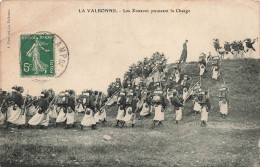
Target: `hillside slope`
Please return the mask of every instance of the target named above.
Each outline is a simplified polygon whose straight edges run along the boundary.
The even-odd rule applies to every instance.
[[[224,60],[222,63],[222,74],[229,89],[229,95],[231,107],[229,114],[225,119],[221,118],[218,111],[218,98],[216,97],[219,88],[223,82],[222,77],[216,83],[211,79],[209,70],[202,79],[202,85],[204,89],[210,89],[210,97],[213,107],[209,114],[209,120],[206,127],[200,127],[200,115],[195,114],[188,116],[184,115],[192,109],[192,102],[188,101],[184,109],[183,117],[179,124],[175,124],[175,114],[169,105],[166,110],[163,125],[151,129],[153,116],[141,120],[137,120],[134,128],[128,125],[124,128],[115,128],[116,109],[115,105],[109,108],[107,115],[107,122],[104,124],[99,124],[97,130],[91,130],[85,127],[83,131],[79,129],[83,114],[78,115],[76,124],[77,128],[67,129],[61,126],[55,127],[53,118],[47,130],[31,129],[24,129],[20,130],[13,128],[6,130],[4,126],[0,127],[0,166],[58,166],[62,167],[79,166],[159,166],[188,167],[193,166],[240,167],[249,166],[256,167],[260,165],[259,156],[259,141],[260,103],[259,80],[260,60],[251,60]],[[197,63],[193,62],[186,65],[184,73],[192,75],[194,82],[199,80]],[[109,135],[112,139],[108,141],[103,139],[103,135]]]
[[[230,108],[229,113],[231,117],[241,120],[250,118],[253,121],[259,121],[260,117],[260,59],[246,59],[242,60],[223,60],[221,63],[221,75],[217,81],[214,81],[211,77],[212,73],[210,68],[212,67],[210,63],[207,67],[207,72],[202,76],[201,81],[202,88],[209,91],[211,102],[213,107],[211,112],[215,113],[219,110],[218,103],[218,93],[219,89],[224,82],[229,89]],[[183,69],[183,74],[187,74],[193,78],[192,85],[200,81],[199,74],[198,62],[191,62],[181,66]],[[192,105],[190,101],[184,109],[184,112],[192,109]],[[112,106],[109,113],[115,116],[115,106]],[[170,73],[173,69],[169,69]]]

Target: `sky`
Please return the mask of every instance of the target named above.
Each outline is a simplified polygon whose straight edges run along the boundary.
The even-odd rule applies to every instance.
[[[33,95],[38,95],[42,89],[52,88],[57,92],[67,89],[73,89],[78,93],[85,89],[94,89],[106,92],[108,85],[118,77],[122,78],[124,73],[130,65],[139,61],[146,57],[151,57],[153,53],[157,52],[164,53],[169,63],[175,62],[181,56],[183,42],[188,38],[188,56],[187,61],[197,61],[201,52],[207,53],[214,51],[212,39],[218,38],[222,46],[225,41],[243,40],[246,38],[255,38],[259,36],[259,3],[250,0],[246,1],[239,0],[215,1],[198,0],[194,1],[136,1],[64,1],[30,1],[8,1],[1,4],[1,36],[0,87],[10,91],[13,85],[21,85]],[[47,31],[58,34],[65,42],[69,50],[69,63],[65,72],[59,77],[43,83],[34,82],[32,78],[23,78],[20,76],[19,61],[19,36],[23,34],[31,34],[40,31]],[[123,13],[122,9],[182,9],[190,10],[189,14],[181,13],[159,13],[155,14],[145,13]],[[114,13],[79,13],[78,9],[85,9],[102,8],[112,8],[122,12]],[[8,9],[10,10],[11,22],[10,48],[7,48],[8,33],[7,32],[7,17]],[[259,59],[259,41],[255,45],[256,51],[253,56]]]

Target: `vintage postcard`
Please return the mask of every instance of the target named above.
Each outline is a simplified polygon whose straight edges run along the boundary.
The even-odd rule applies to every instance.
[[[260,61],[259,50],[260,0],[254,0],[134,0],[51,0],[2,0],[0,4],[0,167],[11,166],[165,166],[224,166],[245,166],[256,167],[260,166]]]

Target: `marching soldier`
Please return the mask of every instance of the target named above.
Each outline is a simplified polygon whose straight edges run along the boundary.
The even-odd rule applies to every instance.
[[[179,68],[176,68],[174,75],[175,75],[175,80],[176,84],[179,83],[181,76],[180,72],[181,74],[181,72]]]
[[[181,84],[182,90],[185,88],[189,89],[190,85],[189,80],[190,78],[186,75],[184,75],[184,77],[182,81],[181,80]]]
[[[49,95],[47,91],[45,90],[44,89],[41,93],[41,98],[39,100],[36,109],[37,107],[36,113],[28,122],[27,127],[32,126],[40,125],[40,129],[42,129],[48,126],[49,122],[49,116],[47,112],[48,110],[47,111],[49,104]]]
[[[178,97],[178,93],[175,89],[173,92],[173,95],[170,100],[171,100],[171,104],[175,107],[176,117],[176,123],[177,125],[182,118],[182,114],[183,100],[180,100]]]
[[[85,114],[81,122],[81,129],[82,131],[84,126],[91,127],[91,130],[95,130],[96,128],[96,124],[95,120],[93,116],[93,110],[90,108],[85,108]]]
[[[121,90],[119,93],[119,95],[117,99],[117,103],[118,107],[117,109],[118,115],[117,113],[116,121],[117,121],[115,126],[118,127],[119,127],[119,123],[121,123],[121,125],[124,120],[125,111],[126,103],[126,99],[124,90]],[[133,94],[132,90],[129,90],[128,97],[128,101],[132,100],[130,98],[130,96],[133,96]]]
[[[224,118],[225,118],[226,115],[227,117],[229,105],[228,92],[228,88],[224,85],[223,84],[219,90],[219,101],[220,113],[223,119]]]
[[[189,94],[188,89],[185,87],[183,90],[182,98],[185,100],[186,99],[187,101]]]
[[[94,105],[93,107],[94,102],[93,95],[92,91],[88,90],[89,91],[84,91],[83,93],[84,97],[83,102],[84,108],[84,112],[85,114],[81,122],[81,129],[82,131],[84,126],[91,127],[91,130],[95,130],[96,126],[96,122],[93,116],[94,115],[93,111]],[[92,94],[92,98],[91,100],[91,96]]]
[[[156,123],[158,122],[158,125],[162,125],[162,121],[164,120],[164,112],[166,105],[166,101],[164,95],[163,97],[163,92],[160,88],[159,85],[156,90],[155,89],[154,94],[152,100],[153,108],[155,112],[154,118],[153,119],[153,123],[151,128],[154,128]]]
[[[6,101],[8,97],[8,95],[6,91],[3,91],[0,87],[0,125],[3,125],[5,123],[7,115],[7,113],[8,107],[7,109]]]
[[[107,97],[105,97],[105,96],[101,91],[101,106],[100,110],[99,108],[100,112],[99,120],[103,123],[107,122],[106,119],[106,112],[108,105],[106,105]]]
[[[58,96],[57,104],[58,106],[57,105],[57,110],[59,113],[56,119],[56,121],[55,126],[56,126],[61,123],[63,123],[66,127],[66,120],[67,120],[66,116],[68,104],[68,101],[69,93],[67,92],[62,91],[64,92],[60,92]]]
[[[199,57],[199,64],[203,64],[206,68],[206,54],[205,53],[201,53]]]
[[[73,90],[68,90],[69,95],[68,98],[68,104],[66,116],[66,122],[65,129],[67,129],[74,126],[75,118],[75,97],[74,93],[75,94]]]
[[[146,90],[145,90],[142,95],[143,104],[142,105],[139,119],[141,119],[146,116],[149,116],[151,113],[151,105],[152,99],[150,93],[151,92],[149,92]]]
[[[217,80],[220,74],[220,60],[219,56],[214,56],[212,62],[212,78],[216,80]]]
[[[199,92],[200,92],[202,91],[200,85],[197,83],[193,89],[192,93],[193,99],[193,110],[191,112],[187,113],[187,116],[192,115],[190,114],[196,113],[198,114],[201,110],[201,106],[200,106],[198,98]]]
[[[202,53],[201,54],[199,58],[199,64],[200,72],[200,76],[202,76],[206,70],[206,54]]]
[[[199,103],[201,106],[201,126],[206,126],[206,122],[208,121],[208,112],[209,112],[211,108],[211,104],[208,96],[208,92],[206,91],[201,91],[199,94],[198,99]]]
[[[132,129],[134,127],[135,123],[136,114],[138,109],[137,104],[139,100],[137,96],[137,94],[133,93],[133,95],[127,96],[126,100],[125,115],[125,116],[122,122],[122,126],[123,128],[125,123],[130,124],[132,125]],[[128,99],[131,98],[132,98],[132,100]]]
[[[166,89],[173,89],[174,85],[175,87],[175,82],[172,77],[169,77],[166,84]]]
[[[18,129],[20,129],[22,124],[23,125],[24,125],[26,120],[25,115],[22,110],[23,110],[23,106],[24,100],[22,96],[22,94],[24,91],[23,87],[17,87],[15,86],[11,88],[15,90],[13,91],[12,92],[11,97],[8,102],[9,108],[8,106],[8,111],[10,114],[9,118],[7,120],[6,128],[8,128],[10,123],[17,125],[18,125]]]

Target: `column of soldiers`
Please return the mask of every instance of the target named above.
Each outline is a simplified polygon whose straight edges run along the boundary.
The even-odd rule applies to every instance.
[[[55,123],[55,126],[62,125],[67,129],[75,126],[76,118],[78,112],[84,112],[84,116],[81,122],[81,129],[83,129],[83,126],[90,126],[93,130],[99,122],[106,122],[106,113],[104,105],[106,101],[106,96],[101,92],[89,90],[82,91],[82,95],[80,95],[76,98],[74,90],[68,90],[60,92],[56,97],[55,92],[51,89],[47,90],[43,90],[40,97],[33,97],[29,95],[22,96],[23,91],[23,87],[19,87],[15,86],[12,92],[8,93],[5,91],[0,90],[0,102],[1,106],[0,111],[0,125],[6,124],[6,129],[11,124],[17,125],[19,129],[23,126],[28,127],[26,128],[39,126],[41,129],[46,128],[49,124],[50,119],[53,119]],[[32,116],[28,121],[26,124],[26,116]]]
[[[116,81],[110,84],[107,92],[108,97],[101,92],[89,90],[84,90],[81,95],[76,96],[74,90],[67,90],[55,96],[55,92],[51,89],[42,91],[40,99],[29,95],[22,96],[23,91],[23,87],[13,87],[13,92],[9,93],[1,90],[0,95],[1,112],[0,113],[0,124],[6,123],[7,129],[10,124],[16,124],[19,128],[26,124],[26,127],[39,126],[42,128],[48,127],[50,119],[54,119],[55,126],[62,125],[67,129],[75,126],[76,117],[78,112],[85,112],[81,122],[81,130],[86,126],[96,129],[98,122],[106,122],[106,110],[109,105],[112,105],[111,99],[115,99],[117,107],[116,127],[123,127],[129,123],[134,128],[137,117],[139,121],[154,113],[154,117],[152,123],[152,129],[156,124],[161,125],[164,118],[164,113],[167,105],[172,106],[176,114],[176,125],[182,118],[182,110],[188,100],[192,99],[194,105],[193,110],[190,114],[194,112],[201,113],[201,126],[205,126],[208,119],[208,113],[211,108],[208,91],[201,89],[201,83],[197,83],[192,86],[192,78],[186,74],[183,74],[183,70],[180,63],[170,68],[174,70],[170,72],[169,68],[166,66],[167,60],[164,55],[157,52],[149,59],[144,57],[144,60],[130,66],[128,71],[124,74],[124,79],[122,83],[119,77]],[[204,72],[199,74],[201,77],[206,70],[208,60],[212,62],[212,78],[217,80],[219,74],[220,62],[220,57],[209,55],[206,59],[206,55],[202,53],[199,59],[199,65],[200,69],[204,68]],[[228,107],[229,102],[227,96],[228,89],[223,85],[220,90],[219,101],[220,111],[224,118],[227,114]],[[26,115],[32,115],[32,118],[26,123]],[[215,73],[217,70],[217,76]]]

